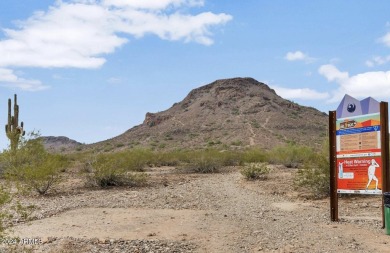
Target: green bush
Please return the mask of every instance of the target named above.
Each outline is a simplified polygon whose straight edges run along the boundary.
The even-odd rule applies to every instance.
[[[135,173],[130,171],[126,165],[126,159],[116,159],[125,157],[120,154],[115,156],[113,155],[101,154],[96,156],[90,164],[90,170],[92,172],[88,174],[87,179],[88,184],[94,186],[98,186],[104,188],[111,186],[135,186],[142,185],[146,182],[147,176],[145,173]]]
[[[268,153],[268,162],[275,164],[282,164],[289,168],[297,168],[301,164],[313,158],[315,152],[309,147],[296,145],[291,143],[284,146],[280,146],[273,149]]]
[[[5,228],[4,224],[8,219],[9,215],[8,213],[4,211],[3,206],[7,204],[11,201],[11,196],[8,189],[7,190],[4,186],[0,186],[0,239],[3,238],[4,238],[5,234],[4,232]]]
[[[19,202],[17,202],[12,208],[20,217],[23,221],[30,221],[31,219],[31,215],[36,207],[37,206],[32,205],[24,206]]]
[[[187,153],[191,156],[187,157],[189,163],[184,166],[184,168],[197,173],[213,173],[218,171],[223,165],[223,161],[222,157],[221,152],[220,152],[216,150],[203,150],[199,151],[194,151]]]
[[[252,148],[243,152],[241,159],[241,164],[248,163],[260,163],[268,161],[268,159],[267,152],[259,148]]]
[[[129,150],[112,153],[106,153],[97,155],[90,155],[86,162],[88,164],[89,164],[98,157],[99,163],[102,163],[106,160],[113,164],[116,169],[127,171],[137,171],[139,172],[144,170],[145,166],[153,164],[155,159],[154,155],[151,151],[147,150],[139,149]]]
[[[5,167],[5,176],[10,180],[17,183],[18,189],[25,193],[34,190],[41,195],[47,194],[46,193],[61,181],[61,173],[67,164],[67,160],[64,156],[48,153],[45,149],[40,138],[36,138],[40,135],[35,133],[29,133],[30,139],[21,139],[17,150],[7,150],[2,153],[2,161]]]
[[[186,160],[186,158],[183,158],[187,155],[180,151],[172,151],[170,152],[159,152],[154,154],[152,163],[153,165],[158,167],[165,166],[176,166],[180,164],[180,162]]]
[[[212,173],[216,172],[222,167],[222,163],[219,160],[209,156],[204,155],[199,157],[198,157],[192,161],[191,165],[190,167],[195,171],[193,172],[202,173]]]
[[[241,146],[242,145],[242,141],[232,141],[231,144],[233,146]]]
[[[28,189],[33,189],[41,195],[46,194],[50,188],[57,184],[61,181],[61,173],[66,166],[67,162],[63,157],[59,155],[47,154],[42,154],[43,158],[38,162],[23,166],[23,172],[19,173],[21,179]]]
[[[137,149],[129,151],[128,151],[121,154],[125,156],[124,162],[126,163],[126,169],[130,171],[139,171],[139,172],[144,170],[145,166],[150,166],[154,164],[155,156],[153,152],[149,150],[141,149]]]
[[[312,156],[311,159],[306,160],[302,167],[299,168],[297,173],[294,179],[294,183],[297,188],[300,188],[305,191],[309,191],[310,195],[315,198],[319,198],[324,197],[329,195],[330,188],[329,160],[328,143],[324,143],[322,152],[317,153]]]
[[[11,193],[10,186],[7,182],[6,184],[7,188],[3,185],[0,186],[0,240],[12,240],[13,241],[19,238],[12,238],[8,237],[6,230],[7,225],[9,225],[12,218],[16,217],[8,211],[13,209],[22,220],[27,221],[31,219],[30,215],[31,215],[35,206],[31,205],[27,206],[23,206],[20,202],[13,203],[13,193]],[[19,251],[13,251],[16,252],[21,252]],[[7,247],[7,252],[9,252]]]
[[[237,152],[227,151],[218,151],[218,155],[219,155],[223,166],[237,166],[241,164],[242,156],[242,154]]]
[[[244,165],[240,172],[247,180],[263,180],[267,179],[267,175],[269,174],[270,170],[266,163],[248,163]]]

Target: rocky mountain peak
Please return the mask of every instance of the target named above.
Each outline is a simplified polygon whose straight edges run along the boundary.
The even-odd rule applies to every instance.
[[[195,99],[201,96],[206,94],[210,94],[216,98],[220,97],[229,99],[231,97],[223,95],[230,95],[233,93],[243,95],[252,95],[253,96],[255,92],[260,92],[271,93],[274,95],[276,95],[275,91],[271,89],[267,85],[256,80],[252,78],[232,78],[230,79],[223,79],[217,80],[209,84],[196,89],[192,90],[189,94],[184,100],[189,99]]]
[[[81,143],[64,136],[43,136],[41,137],[40,137],[44,146],[46,150],[50,151],[54,151],[54,152],[74,149],[82,145]]]
[[[111,145],[115,147],[146,147],[154,149],[203,148],[208,147],[228,149],[233,148],[242,148],[255,146],[267,149],[287,143],[297,143],[312,146],[320,146],[326,133],[327,115],[311,107],[301,106],[278,96],[274,90],[252,78],[232,78],[218,80],[193,90],[181,101],[175,104],[167,110],[156,113],[147,113],[143,123],[127,131],[123,134],[101,143],[93,144],[98,146],[104,143],[104,147]]]

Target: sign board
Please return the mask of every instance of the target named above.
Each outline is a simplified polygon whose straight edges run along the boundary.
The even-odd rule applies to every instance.
[[[390,186],[389,127],[388,106],[387,102],[378,102],[370,97],[360,101],[346,94],[336,111],[329,111],[329,149],[330,179],[330,211],[331,221],[339,221],[338,214],[338,194],[343,193],[372,194],[382,195],[382,227],[385,228],[385,222],[384,201],[382,192],[390,192]]]
[[[337,193],[382,194],[382,170],[380,121],[379,102],[371,98],[360,101],[346,95],[339,106],[336,112],[336,157]]]

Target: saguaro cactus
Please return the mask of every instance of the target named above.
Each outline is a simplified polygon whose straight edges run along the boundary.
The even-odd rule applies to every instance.
[[[17,104],[17,96],[15,93],[14,98],[14,116],[11,115],[11,99],[8,99],[8,124],[5,125],[5,129],[7,137],[10,139],[11,145],[11,150],[14,151],[17,149],[18,144],[20,137],[25,135],[25,131],[23,129],[23,121],[19,127],[19,107]]]

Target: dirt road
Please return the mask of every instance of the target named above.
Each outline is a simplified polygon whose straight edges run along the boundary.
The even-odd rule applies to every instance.
[[[381,227],[381,218],[380,197],[349,197],[340,199],[340,210],[341,222],[335,223],[329,222],[329,200],[305,200],[291,187],[294,170],[281,167],[274,167],[268,180],[251,182],[245,180],[235,167],[218,174],[187,174],[179,173],[173,168],[154,168],[150,170],[151,186],[139,188],[119,188],[107,190],[89,190],[80,186],[51,197],[39,198],[25,198],[23,204],[33,204],[37,207],[32,215],[33,221],[26,223],[17,223],[12,233],[23,238],[39,238],[41,244],[34,246],[34,252],[390,252],[390,237],[385,235]]]

